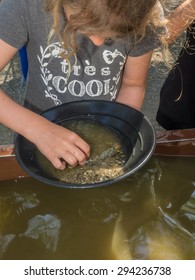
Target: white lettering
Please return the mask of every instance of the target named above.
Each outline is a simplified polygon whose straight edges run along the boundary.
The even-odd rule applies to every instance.
[[[103,86],[101,82],[96,80],[91,80],[93,81],[88,82],[86,86],[86,93],[90,96],[92,97],[101,95],[101,94],[103,90]],[[97,93],[92,92],[94,91]]]
[[[108,67],[103,68],[101,69],[101,73],[103,76],[107,76],[111,74],[110,68]]]
[[[104,95],[105,95],[109,94],[110,90],[110,79],[102,81],[104,82]]]
[[[96,74],[96,68],[93,66],[87,66],[87,68],[86,66],[84,70],[87,75],[92,76]]]
[[[66,84],[67,86],[67,79],[60,76],[55,76],[52,81],[52,83],[56,90],[61,93],[65,93],[67,89]]]
[[[66,74],[69,72],[69,65],[67,61],[65,60],[64,59],[61,63],[62,67],[62,72]]]
[[[74,65],[73,68],[73,73],[75,76],[79,76],[79,71],[81,68],[81,66],[79,65]]]
[[[70,93],[74,96],[78,96],[80,97],[84,96],[85,92],[85,86],[83,82],[81,81],[73,80],[75,81],[70,82],[68,86],[68,89]]]

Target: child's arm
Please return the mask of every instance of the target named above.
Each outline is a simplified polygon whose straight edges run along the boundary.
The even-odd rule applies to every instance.
[[[180,5],[172,12],[170,14],[168,17],[168,21],[167,26],[169,34],[168,43],[173,43],[176,38],[190,25],[195,18],[195,0],[186,0]]]
[[[76,134],[60,126],[50,122],[41,116],[29,110],[18,104],[10,98],[0,89],[0,123],[8,127],[18,133],[22,135],[37,146],[37,147],[52,163],[56,168],[61,169],[66,168],[65,163],[66,162],[72,166],[79,164],[84,164],[89,156],[90,148],[88,144]],[[18,50],[3,42],[5,41],[0,40],[0,52],[1,56],[0,63],[0,69],[2,69],[9,61]],[[60,161],[63,159],[65,162]]]
[[[146,54],[138,57],[128,57],[125,67],[123,77],[121,89],[117,98],[116,101],[127,105],[133,107],[138,110],[141,110],[141,107],[144,99],[145,93],[147,76],[152,54],[152,52],[150,52]]]

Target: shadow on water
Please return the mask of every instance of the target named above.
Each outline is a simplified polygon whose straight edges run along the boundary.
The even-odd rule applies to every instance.
[[[0,182],[0,259],[135,259],[195,259],[195,177],[194,172],[195,158],[189,158],[157,157],[153,156],[146,166],[123,181],[106,187],[87,189],[63,189],[49,186],[29,178]]]

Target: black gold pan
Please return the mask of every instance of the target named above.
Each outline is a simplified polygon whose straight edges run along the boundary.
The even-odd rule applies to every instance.
[[[154,151],[156,143],[156,139],[155,132],[151,123],[142,113],[132,108],[122,104],[114,102],[90,100],[86,101],[77,101],[60,105],[43,112],[41,115],[50,121],[60,125],[65,124],[70,121],[76,121],[80,120],[85,121],[92,121],[97,123],[106,127],[118,135],[125,155],[125,161],[120,174],[113,178],[109,178],[105,180],[97,182],[78,183],[73,183],[65,182],[46,172],[41,168],[36,156],[35,157],[36,147],[21,135],[17,135],[15,145],[15,153],[17,160],[26,173],[38,180],[50,185],[63,188],[86,188],[99,187],[112,184],[122,180],[126,178],[141,168],[149,159],[152,155]]]

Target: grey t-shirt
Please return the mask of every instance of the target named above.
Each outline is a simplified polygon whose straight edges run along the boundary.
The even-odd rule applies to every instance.
[[[80,34],[77,36],[78,50],[77,54],[71,58],[71,72],[69,73],[68,62],[60,57],[62,46],[57,37],[48,44],[48,35],[51,27],[52,19],[51,15],[45,11],[45,0],[3,0],[0,4],[0,38],[14,47],[19,48],[26,44],[27,48],[29,70],[26,85],[26,100],[25,105],[35,111],[40,112],[51,107],[67,102],[78,100],[95,99],[100,99],[114,101],[120,89],[121,81],[124,65],[128,56],[137,56],[142,55],[159,46],[158,36],[151,32],[149,32],[142,41],[135,45],[133,42],[133,37],[129,37],[123,40],[115,40],[110,44],[106,44],[96,47],[89,38]]]

